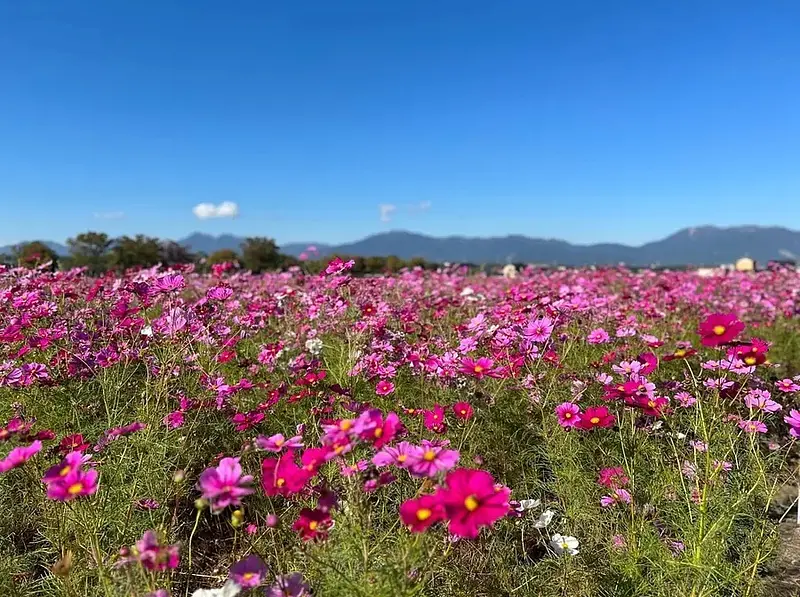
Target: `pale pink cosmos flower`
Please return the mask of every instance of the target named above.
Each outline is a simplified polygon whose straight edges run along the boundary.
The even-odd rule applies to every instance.
[[[748,433],[766,433],[767,429],[766,425],[762,421],[756,420],[742,420],[737,424],[742,430]]]
[[[602,328],[596,328],[589,333],[587,337],[587,342],[590,344],[600,344],[607,343],[610,339],[609,333]]]
[[[580,421],[580,408],[576,405],[570,402],[565,402],[556,406],[556,415],[557,413],[559,423],[562,427],[569,428],[575,427]]]

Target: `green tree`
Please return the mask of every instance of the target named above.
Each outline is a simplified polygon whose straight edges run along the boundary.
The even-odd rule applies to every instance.
[[[70,252],[69,265],[73,267],[87,267],[90,275],[97,275],[104,272],[108,269],[110,256],[109,251],[114,242],[107,234],[89,231],[67,240],[67,244]]]
[[[159,239],[142,235],[138,235],[133,238],[126,236],[116,239],[111,250],[111,264],[116,268],[120,270],[124,270],[135,267],[150,267],[158,264],[161,260],[161,244]]]
[[[57,269],[58,259],[58,255],[51,248],[41,241],[35,241],[18,245],[13,250],[13,259],[20,265],[26,267],[37,267],[48,262],[52,263],[52,270]]]
[[[193,263],[195,260],[195,256],[188,248],[173,241],[163,241],[160,247],[160,262],[166,266],[171,266],[181,264]]]
[[[212,265],[224,263],[236,262],[239,261],[239,256],[234,250],[228,249],[221,249],[212,253],[207,259],[207,264]]]
[[[242,257],[241,261],[244,268],[255,273],[259,273],[280,268],[283,262],[283,257],[279,252],[278,247],[275,242],[271,239],[263,237],[248,237],[242,244]]]

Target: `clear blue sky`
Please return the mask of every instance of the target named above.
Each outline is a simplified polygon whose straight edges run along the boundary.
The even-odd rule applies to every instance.
[[[388,228],[436,234],[497,235],[520,233],[584,242],[611,241],[642,243],[690,225],[773,224],[800,227],[800,2],[767,0],[556,0],[259,0],[0,0],[0,244],[32,238],[59,240],[89,229],[177,238],[196,231],[270,235],[281,241],[350,241]],[[239,217],[198,219],[191,210],[199,203],[236,202]],[[382,219],[380,204],[396,206]]]

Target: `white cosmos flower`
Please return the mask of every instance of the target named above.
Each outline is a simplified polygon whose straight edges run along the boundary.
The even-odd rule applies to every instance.
[[[315,337],[310,339],[306,341],[305,346],[308,351],[313,355],[318,355],[322,351],[323,345],[323,341],[320,339]]]
[[[140,330],[140,334],[146,336],[151,336],[153,335],[153,331],[152,327],[148,325],[144,327]]]
[[[537,507],[541,504],[541,500],[537,499],[523,499],[519,501],[520,507],[523,510],[527,510],[532,509]]]
[[[569,555],[575,555],[579,553],[578,546],[579,548],[579,542],[575,537],[569,536],[564,536],[560,534],[554,534],[551,538],[550,545],[559,556],[565,553]]]
[[[215,589],[197,589],[192,595],[192,597],[236,597],[241,591],[241,587],[232,580],[228,580],[222,587]]]
[[[534,524],[534,528],[542,529],[548,526],[552,520],[556,512],[548,509],[541,513],[538,519]]]

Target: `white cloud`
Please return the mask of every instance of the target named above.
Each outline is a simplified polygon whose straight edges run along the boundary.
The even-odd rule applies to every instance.
[[[111,212],[96,212],[92,215],[95,219],[108,220],[116,220],[125,218],[125,213],[121,211],[113,211]]]
[[[431,201],[422,201],[415,205],[413,209],[420,211],[428,211],[431,207],[432,205]]]
[[[228,200],[217,205],[210,203],[200,203],[193,208],[194,215],[199,219],[222,218],[231,218],[236,217],[239,213],[239,208],[237,204]]]
[[[392,204],[379,204],[380,220],[382,222],[391,222],[392,213],[396,211],[397,207]]]

